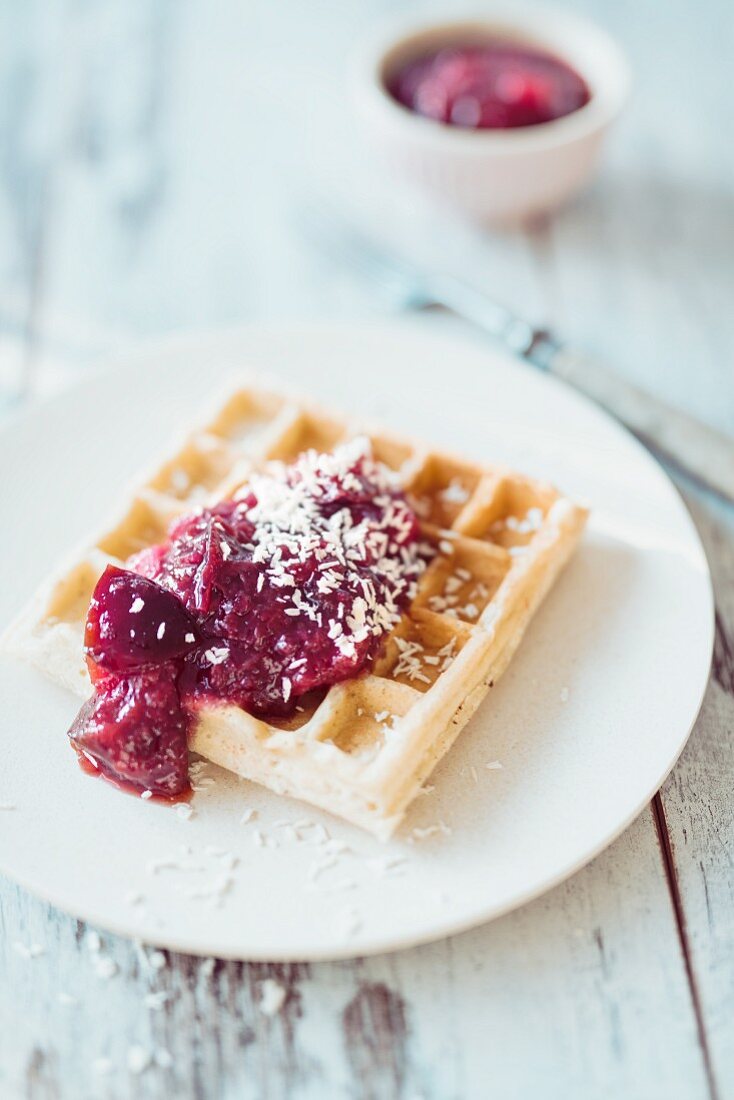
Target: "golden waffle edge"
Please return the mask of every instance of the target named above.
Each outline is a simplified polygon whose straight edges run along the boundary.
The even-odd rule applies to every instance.
[[[387,639],[369,674],[335,685],[289,720],[270,725],[231,705],[208,706],[199,713],[190,747],[210,761],[273,790],[318,806],[385,839],[394,832],[419,789],[508,665],[533,615],[576,546],[588,513],[549,485],[501,467],[485,467],[331,412],[273,386],[261,387],[256,380],[230,391],[207,422],[130,491],[123,514],[49,579],[6,633],[2,644],[83,698],[91,691],[82,651],[85,616],[91,593],[104,567],[162,539],[172,518],[193,507],[231,496],[254,469],[275,458],[289,462],[306,449],[327,451],[357,435],[369,436],[375,457],[396,471],[421,520],[425,537],[436,546],[437,555],[419,581],[418,593],[409,610]]]

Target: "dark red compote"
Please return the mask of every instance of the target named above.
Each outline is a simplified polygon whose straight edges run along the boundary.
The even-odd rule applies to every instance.
[[[397,101],[414,112],[438,122],[470,129],[503,129],[525,127],[544,123],[563,117],[584,106],[590,99],[589,89],[581,76],[562,60],[540,49],[498,41],[489,41],[479,44],[445,48],[409,61],[387,81],[388,90]]]
[[[330,455],[304,454],[296,464],[254,477],[238,497],[188,514],[173,524],[166,541],[130,558],[125,569],[109,566],[95,588],[87,617],[85,651],[95,692],[71,725],[70,739],[89,764],[121,784],[164,797],[179,797],[189,790],[187,736],[197,706],[232,703],[258,716],[288,716],[302,695],[357,675],[371,662],[386,631],[391,630],[414,595],[415,583],[425,565],[417,520],[386,468],[371,459],[367,442],[355,441]]]

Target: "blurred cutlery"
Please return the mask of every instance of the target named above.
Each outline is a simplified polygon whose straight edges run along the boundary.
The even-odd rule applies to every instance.
[[[472,286],[453,276],[424,271],[398,256],[392,254],[328,209],[310,203],[302,212],[303,228],[322,250],[381,289],[400,307],[413,310],[441,306],[468,320],[505,345],[513,353],[540,370],[552,374],[595,401],[624,424],[651,450],[680,470],[731,503],[734,499],[734,439],[646,392],[604,366],[587,353],[567,345],[547,329],[532,325]]]

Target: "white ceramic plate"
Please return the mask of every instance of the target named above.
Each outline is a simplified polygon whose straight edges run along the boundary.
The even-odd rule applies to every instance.
[[[194,797],[194,817],[184,822],[168,807],[128,797],[80,772],[64,735],[77,703],[32,670],[0,656],[0,803],[16,807],[0,813],[0,870],[66,911],[116,932],[187,952],[254,959],[323,959],[391,950],[465,929],[519,905],[572,873],[619,834],[655,792],[676,759],[696,716],[707,678],[712,644],[712,600],[706,560],[690,519],[666,476],[633,439],[583,399],[470,338],[451,336],[434,326],[254,328],[160,345],[19,419],[0,434],[1,627],[63,554],[103,521],[126,481],[199,416],[203,397],[235,367],[263,368],[314,396],[489,462],[504,461],[532,474],[547,476],[594,509],[583,545],[535,620],[508,672],[433,776],[434,791],[416,801],[407,828],[443,821],[452,832],[410,844],[407,829],[386,847],[328,816],[208,768],[213,783]],[[350,847],[313,878],[323,858],[326,833]],[[217,888],[233,859],[232,886],[217,902]],[[297,842],[287,822],[310,821]],[[258,818],[242,825],[242,812],[251,807]]]

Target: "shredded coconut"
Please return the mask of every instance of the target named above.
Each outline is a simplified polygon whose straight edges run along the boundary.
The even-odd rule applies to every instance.
[[[97,976],[102,979],[109,980],[117,974],[118,970],[118,966],[112,959],[99,953],[94,960],[94,969]]]
[[[278,1013],[282,1007],[286,999],[286,991],[279,983],[269,978],[264,980],[260,984],[260,999],[259,1006],[261,1011],[268,1016],[272,1016]]]
[[[33,943],[28,945],[16,940],[13,944],[13,949],[17,954],[26,959],[35,959],[45,954],[46,950],[44,946],[37,943]]]
[[[150,1066],[152,1059],[150,1053],[140,1046],[135,1044],[129,1047],[127,1054],[127,1064],[129,1071],[135,1075],[140,1075]]]
[[[227,658],[229,654],[229,649],[225,646],[220,647],[212,647],[204,652],[204,658],[212,665],[217,665],[223,663]]]

